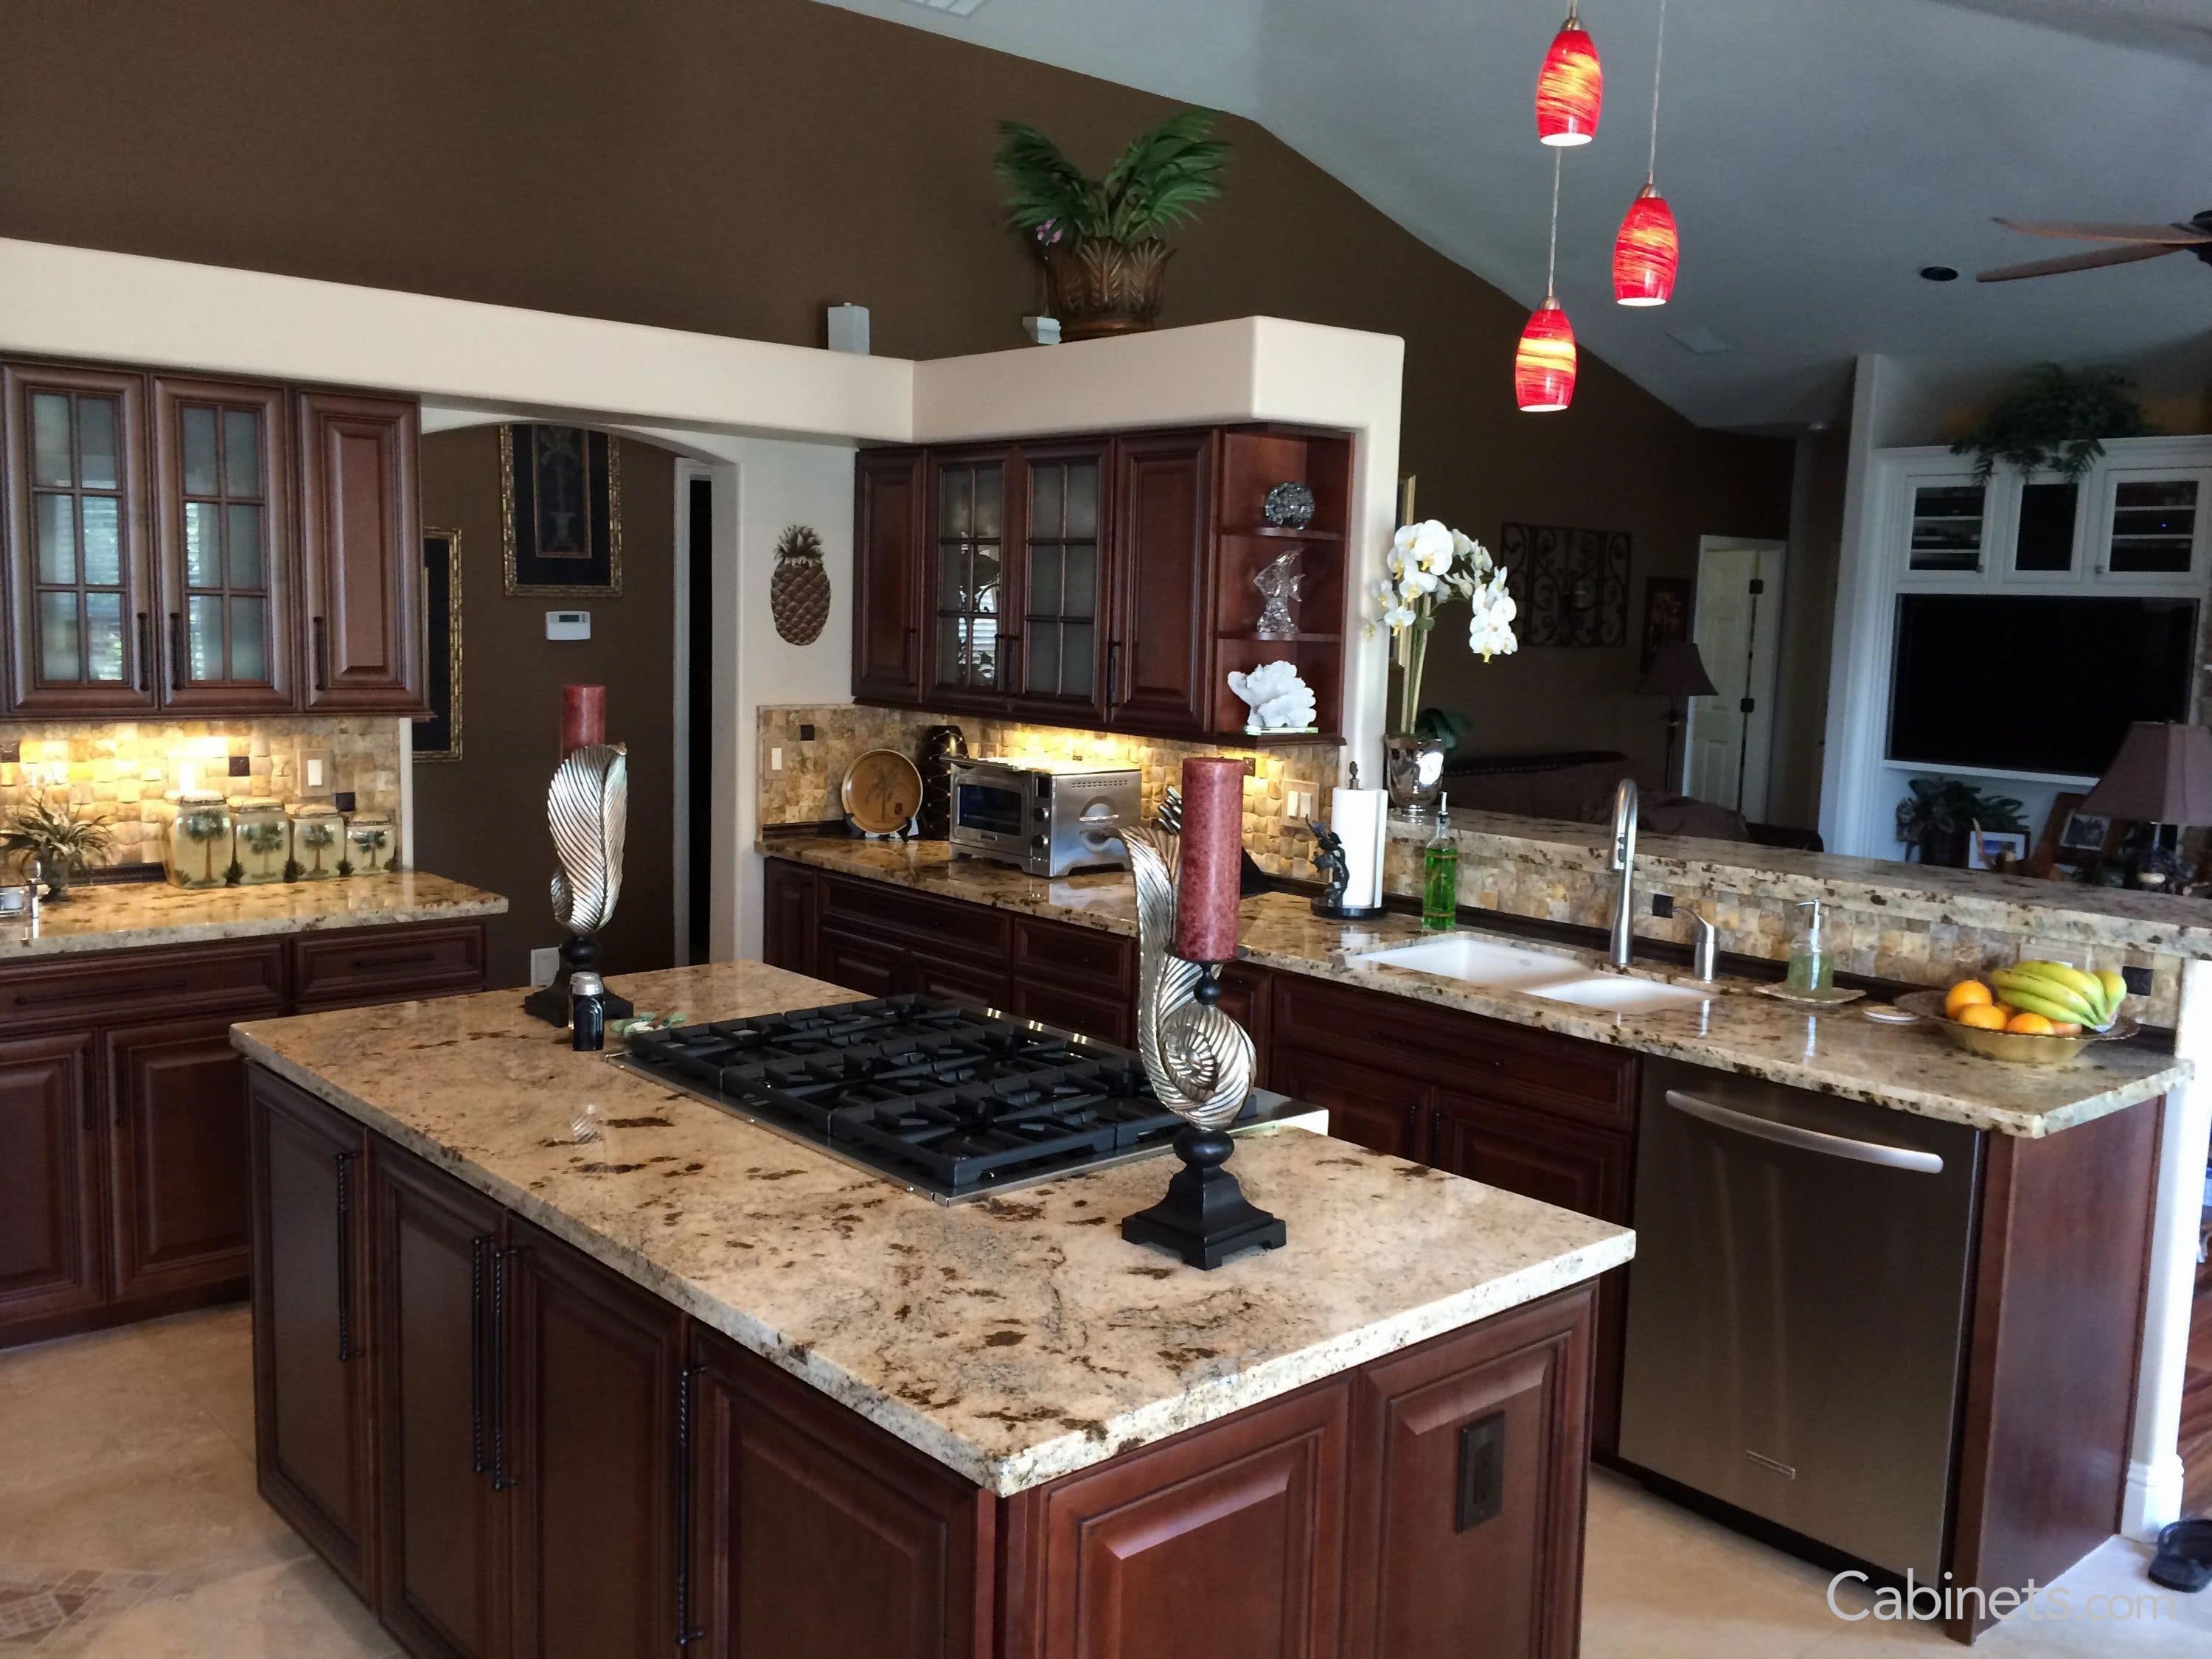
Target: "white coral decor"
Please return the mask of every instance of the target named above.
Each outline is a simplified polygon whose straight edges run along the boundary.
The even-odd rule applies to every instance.
[[[1470,603],[1469,646],[1486,660],[1518,649],[1512,625],[1517,608],[1507,588],[1507,573],[1480,543],[1435,520],[1404,526],[1396,532],[1385,557],[1387,575],[1375,582],[1372,591],[1382,609],[1378,622],[1393,635],[1394,658],[1401,670],[1399,734],[1411,735],[1420,708],[1419,695],[1428,635],[1433,627],[1435,607],[1444,599],[1461,599]]]
[[[1314,730],[1317,707],[1314,694],[1289,660],[1279,660],[1260,665],[1249,672],[1232,672],[1226,677],[1231,690],[1251,708],[1246,729],[1248,732]]]

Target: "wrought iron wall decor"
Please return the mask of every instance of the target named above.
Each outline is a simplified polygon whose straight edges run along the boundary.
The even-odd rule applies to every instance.
[[[425,696],[433,712],[429,717],[413,725],[412,759],[418,762],[459,762],[463,756],[463,705],[462,563],[460,532],[451,529],[425,529],[422,534],[422,614],[425,624]]]
[[[1501,527],[1498,562],[1509,569],[1509,586],[1522,623],[1521,642],[1526,646],[1617,647],[1629,643],[1627,618],[1632,539],[1628,532],[1509,523]]]
[[[512,596],[578,597],[620,596],[623,587],[620,444],[608,434],[581,428],[518,424],[499,428],[506,594]]]

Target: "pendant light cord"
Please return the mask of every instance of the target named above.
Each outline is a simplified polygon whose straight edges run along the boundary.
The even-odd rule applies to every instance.
[[[1547,258],[1547,302],[1555,298],[1556,256],[1559,216],[1559,190],[1563,151],[1554,147],[1554,178],[1552,202],[1549,251]]]
[[[1654,84],[1650,119],[1650,149],[1647,172],[1647,185],[1656,182],[1656,156],[1658,131],[1661,79],[1663,60],[1664,35],[1667,0],[1659,0],[1657,40],[1655,53]]]

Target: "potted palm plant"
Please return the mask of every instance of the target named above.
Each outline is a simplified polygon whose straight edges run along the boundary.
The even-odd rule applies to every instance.
[[[1228,145],[1211,137],[1212,117],[1201,110],[1184,110],[1131,143],[1102,179],[1091,179],[1044,132],[1021,122],[1001,120],[995,167],[1012,224],[1031,235],[1044,265],[1048,307],[1067,340],[1152,329],[1158,320],[1164,264],[1171,252],[1160,233],[1188,222],[1199,207],[1220,197]]]
[[[64,902],[70,881],[107,860],[112,850],[112,835],[104,817],[79,817],[66,796],[57,800],[43,794],[30,797],[10,815],[0,836],[0,854],[28,854],[33,861],[32,876],[45,882],[49,902]]]

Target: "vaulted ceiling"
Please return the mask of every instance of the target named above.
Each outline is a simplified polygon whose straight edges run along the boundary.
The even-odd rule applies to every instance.
[[[1608,260],[1613,233],[1644,173],[1658,0],[1586,0],[1582,12],[1606,63],[1607,100],[1599,139],[1565,155],[1558,289],[1583,344],[1705,425],[1780,429],[1836,414],[1856,353],[1891,354],[1931,381],[1974,389],[2033,362],[2108,362],[2130,369],[2152,393],[2199,396],[2212,381],[2212,268],[2186,255],[2027,283],[1977,285],[1974,270],[2084,248],[2007,232],[1992,216],[2171,222],[2212,207],[2212,0],[1668,0],[1657,176],[1682,225],[1684,271],[1672,306],[1634,312],[1611,304]],[[1541,299],[1553,153],[1534,143],[1530,98],[1536,69],[1565,8],[1557,0],[982,0],[963,16],[933,0],[828,0],[824,2],[1245,116],[1260,123],[1444,253],[1526,304]],[[1917,275],[1930,264],[1957,267],[1963,280],[1938,285]],[[1700,355],[1677,341],[1680,333],[1726,347]]]

